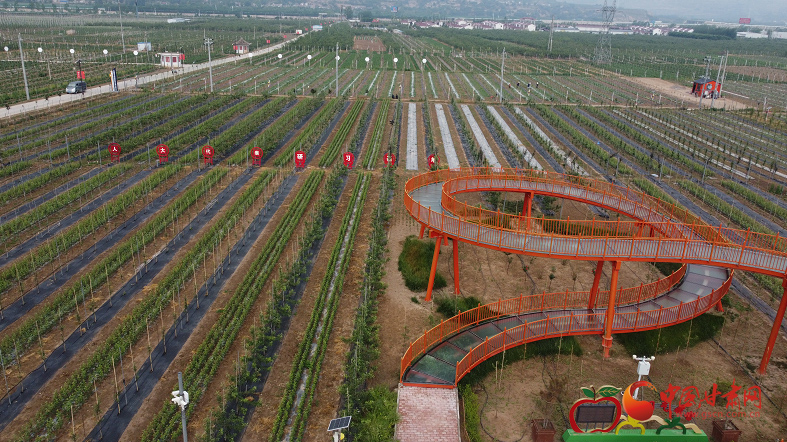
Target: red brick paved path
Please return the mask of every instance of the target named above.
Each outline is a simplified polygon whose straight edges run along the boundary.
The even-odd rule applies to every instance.
[[[460,442],[458,398],[457,389],[412,387],[399,385],[398,392],[398,411],[401,417],[396,429],[396,439],[402,442]]]

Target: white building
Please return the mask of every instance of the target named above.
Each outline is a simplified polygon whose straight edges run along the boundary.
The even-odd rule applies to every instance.
[[[160,62],[161,66],[169,69],[173,69],[182,67],[183,62],[181,59],[181,53],[171,52],[165,52],[157,54],[160,58]]]

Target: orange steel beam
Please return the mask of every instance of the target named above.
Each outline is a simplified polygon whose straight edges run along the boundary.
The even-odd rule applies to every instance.
[[[602,343],[604,350],[604,357],[609,358],[609,351],[612,344],[612,330],[615,311],[615,300],[619,271],[621,265],[621,261],[612,261],[612,272],[610,286],[609,300],[606,312],[604,334]]]
[[[594,277],[593,285],[591,289],[590,294],[588,305],[588,309],[593,309],[595,305],[599,290],[599,286],[600,280],[603,270],[604,261],[598,261]]]
[[[425,230],[426,229],[426,225],[425,224],[421,224],[420,232],[419,235],[419,239],[423,239]]]
[[[432,293],[436,271],[437,263],[440,251],[442,236],[437,236],[436,241],[431,268],[428,284],[426,298],[426,302],[431,301]]]
[[[454,279],[454,294],[460,294],[459,277],[459,273],[458,240],[455,238],[453,238],[453,257]]]
[[[783,283],[784,292],[772,327],[758,371],[761,374],[765,374],[776,340],[778,336],[781,325],[787,309],[787,275],[784,276]]]
[[[525,192],[522,216],[529,219],[531,217],[532,209],[532,203],[534,192]]]

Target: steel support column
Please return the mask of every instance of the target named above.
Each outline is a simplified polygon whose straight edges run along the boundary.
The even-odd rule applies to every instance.
[[[459,261],[458,252],[459,254],[458,245],[458,239],[453,237],[453,258],[454,280],[454,294],[460,294],[459,277]]]
[[[776,340],[778,336],[785,313],[787,309],[787,275],[785,275],[782,285],[784,289],[784,292],[778,309],[776,315],[771,331],[758,371],[761,374],[765,374]]]
[[[600,280],[603,270],[604,261],[598,261],[595,273],[594,278],[593,284],[590,292],[590,296],[587,309],[593,309],[596,303],[599,291],[599,286]]]
[[[420,232],[419,235],[419,239],[423,239],[425,230],[426,229],[426,225],[425,224],[421,224]]]
[[[432,293],[436,271],[437,264],[441,246],[442,236],[437,236],[436,241],[431,268],[428,284],[426,298],[426,302],[431,302]]]
[[[612,272],[611,276],[609,300],[605,316],[605,324],[602,345],[604,349],[604,357],[608,359],[610,350],[612,343],[612,332],[615,309],[615,305],[619,270],[621,265],[621,261],[612,261]]]
[[[525,192],[523,208],[522,215],[520,215],[528,220],[531,216],[532,212],[532,204],[534,193],[532,192]]]

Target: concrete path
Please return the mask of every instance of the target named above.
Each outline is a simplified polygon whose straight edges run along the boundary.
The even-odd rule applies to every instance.
[[[0,119],[6,118],[32,111],[44,109],[102,94],[112,92],[110,84],[105,84],[89,88],[84,94],[63,94],[59,96],[52,96],[48,100],[43,98],[11,105],[9,109],[0,109]],[[176,78],[180,75],[209,68],[207,62],[198,64],[187,64],[177,70],[178,74],[172,74],[169,70],[141,76],[137,78],[129,78],[118,81],[118,87],[121,91],[134,89],[137,84],[141,85],[166,79]],[[279,50],[287,44],[296,40],[302,36],[297,36],[286,41],[251,52],[252,56],[262,55]],[[214,59],[211,63],[213,67],[237,61],[238,57],[232,56],[226,58]]]

